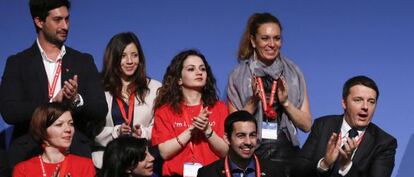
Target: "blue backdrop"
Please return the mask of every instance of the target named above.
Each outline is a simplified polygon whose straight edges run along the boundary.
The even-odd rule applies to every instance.
[[[283,27],[283,46],[282,53],[292,59],[302,70],[306,77],[313,119],[328,114],[339,114],[343,112],[341,108],[341,87],[345,80],[355,75],[364,74],[376,80],[381,92],[377,109],[373,121],[398,139],[398,146],[393,176],[406,176],[409,165],[400,163],[412,163],[414,149],[407,147],[414,132],[412,116],[414,112],[412,100],[414,100],[413,87],[414,64],[412,50],[414,46],[414,2],[407,0],[379,1],[369,0],[327,1],[329,0],[307,1],[294,0],[290,1],[250,1],[244,0],[220,1],[216,0],[204,1],[179,0],[175,1],[96,0],[72,1],[70,34],[66,44],[78,50],[90,53],[94,56],[97,67],[101,69],[103,52],[108,41],[114,34],[125,31],[131,31],[139,35],[147,60],[148,73],[153,79],[161,80],[166,67],[174,55],[183,49],[196,48],[205,54],[218,80],[220,95],[224,98],[228,74],[237,62],[235,57],[240,39],[248,17],[255,12],[270,12],[281,20]],[[0,73],[3,73],[7,57],[29,47],[34,42],[36,34],[30,15],[27,1],[1,0],[0,5]],[[0,118],[0,130],[8,127]],[[307,134],[301,134],[301,143],[306,139]]]

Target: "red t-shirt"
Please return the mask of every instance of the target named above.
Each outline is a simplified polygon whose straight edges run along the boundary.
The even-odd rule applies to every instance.
[[[170,105],[165,105],[155,110],[155,118],[152,133],[152,144],[157,145],[171,139],[176,137],[188,128],[188,126],[192,124],[191,118],[198,116],[202,108],[202,104],[194,106],[182,106],[183,112],[181,115],[173,112],[173,111]],[[218,155],[214,153],[213,149],[209,145],[208,141],[203,133],[201,133],[191,139],[191,143],[187,143],[184,149],[179,152],[173,157],[164,161],[162,174],[168,176],[176,174],[183,175],[183,166],[185,162],[197,162],[203,165],[207,165],[219,159]],[[224,121],[228,113],[227,107],[223,101],[219,101],[214,106],[210,106],[208,110],[213,113],[209,117],[211,127],[218,136],[223,137],[224,133]],[[185,115],[189,118],[186,122]],[[193,148],[190,147],[192,143]],[[194,156],[195,161],[193,159]]]
[[[66,156],[65,160],[70,160],[68,161],[67,172],[73,177],[95,177],[95,169],[92,160],[88,158],[70,154]],[[43,177],[43,172],[42,167],[39,156],[36,156],[28,160],[18,163],[15,167],[13,171],[13,177]],[[59,163],[47,163],[43,161],[43,166],[47,177],[50,177],[55,171],[58,164],[62,167],[63,162]]]

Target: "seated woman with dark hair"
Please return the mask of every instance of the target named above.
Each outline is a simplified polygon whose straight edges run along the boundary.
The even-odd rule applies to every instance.
[[[153,176],[153,167],[154,157],[149,153],[147,140],[143,138],[137,138],[130,136],[122,136],[109,142],[104,152],[102,169],[98,173],[97,177],[146,177]]]
[[[37,108],[33,114],[30,126],[30,132],[33,137],[43,148],[43,152],[37,156],[31,158],[16,165],[13,171],[13,177],[39,176],[46,177],[68,177],[72,176],[93,177],[95,176],[95,169],[92,160],[87,158],[68,153],[68,149],[71,144],[75,130],[73,125],[73,121],[71,113],[69,109],[60,103],[53,102],[42,105]]]

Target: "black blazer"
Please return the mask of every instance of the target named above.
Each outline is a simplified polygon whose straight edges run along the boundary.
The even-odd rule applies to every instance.
[[[261,176],[264,177],[284,177],[285,175],[283,164],[281,164],[277,162],[272,162],[274,161],[260,159],[259,161],[261,169]],[[224,166],[224,158],[222,158],[210,164],[199,169],[198,172],[197,177],[226,177]]]
[[[367,128],[364,136],[358,147],[352,160],[353,164],[346,176],[353,177],[390,177],[394,166],[395,156],[397,145],[397,140],[374,124],[375,123],[370,123]],[[296,167],[295,174],[295,176],[340,176],[337,171],[330,170],[324,173],[320,173],[317,169],[317,163],[325,154],[327,143],[333,132],[339,133],[343,119],[343,115],[332,115],[330,116],[325,116],[315,120],[310,134],[307,139],[305,144],[300,152]]]
[[[48,84],[47,75],[43,65],[42,58],[36,41],[31,47],[15,55],[10,56],[7,61],[0,88],[0,111],[5,121],[9,124],[14,125],[13,139],[14,139],[28,132],[29,124],[33,113],[36,107],[49,101],[48,94]],[[74,118],[75,127],[82,132],[92,138],[95,133],[99,131],[100,127],[96,127],[96,125],[104,126],[107,110],[107,106],[102,85],[100,81],[98,72],[91,55],[79,52],[66,46],[66,53],[62,60],[61,84],[63,87],[63,82],[71,78],[75,75],[78,75],[78,92],[82,97],[84,101],[84,105],[75,111],[73,116]]]
[[[10,162],[13,167],[16,163],[31,157],[39,151],[38,146],[30,136],[25,135],[28,131],[32,114],[37,106],[49,102],[48,93],[48,83],[47,76],[39,49],[36,41],[31,47],[15,55],[10,56],[7,61],[0,88],[0,111],[5,121],[9,124],[14,125],[12,143],[9,149]],[[101,130],[105,123],[105,117],[107,113],[107,106],[102,85],[100,81],[98,72],[91,55],[79,52],[66,46],[66,53],[62,60],[61,84],[63,87],[63,82],[71,78],[75,75],[78,75],[78,93],[83,97],[84,105],[74,110],[73,116],[76,132],[71,147],[74,154],[90,157],[91,151],[89,146],[94,138],[94,135]]]

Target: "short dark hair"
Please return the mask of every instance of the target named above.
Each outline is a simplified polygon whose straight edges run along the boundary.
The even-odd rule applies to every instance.
[[[58,8],[62,6],[66,6],[69,11],[71,4],[69,0],[30,0],[29,3],[30,12],[33,20],[37,17],[41,18],[40,19],[40,20],[45,21],[46,17],[49,15],[49,11],[53,9]],[[39,30],[35,24],[36,30],[37,31]]]
[[[372,89],[376,92],[376,99],[378,99],[379,95],[379,90],[375,82],[375,81],[368,77],[363,75],[359,75],[351,78],[345,82],[345,83],[343,86],[342,98],[345,99],[346,99],[350,92],[351,87],[355,86],[356,85],[362,85]]]
[[[231,135],[233,131],[233,126],[235,122],[253,122],[255,125],[257,131],[257,122],[253,115],[246,111],[242,110],[239,111],[234,112],[230,114],[229,114],[225,120],[225,134],[226,132],[227,136],[231,136]]]
[[[52,102],[50,103],[44,104],[36,108],[32,116],[32,118],[30,124],[30,132],[33,137],[39,144],[43,144],[43,141],[47,139],[48,137],[47,132],[47,128],[53,124],[62,114],[68,111],[70,111],[70,107],[69,107],[64,104],[56,102]]]
[[[141,138],[137,138],[130,136],[122,136],[115,139],[108,143],[105,149],[103,156],[103,163],[102,168],[99,172],[97,176],[100,177],[121,177],[128,176],[127,171],[134,168],[138,163],[144,160],[146,156],[146,152],[148,145],[147,139]]]

